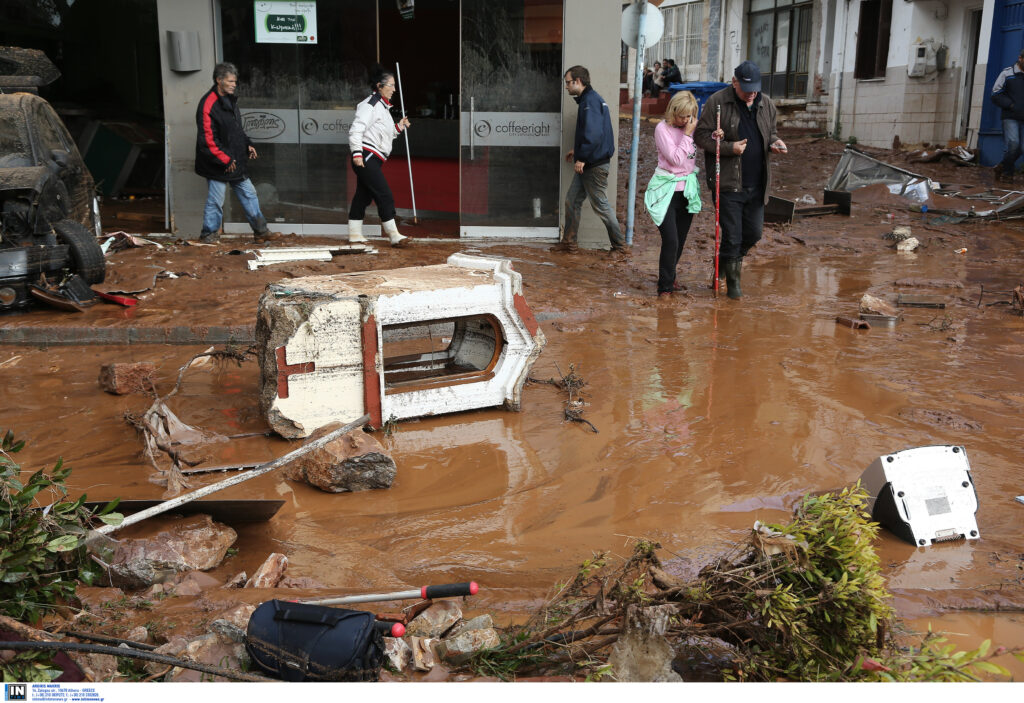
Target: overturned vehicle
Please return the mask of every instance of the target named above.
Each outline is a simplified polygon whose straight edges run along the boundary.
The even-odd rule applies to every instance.
[[[19,75],[10,49],[0,47],[0,118],[0,312],[25,307],[32,299],[32,289],[50,290],[58,288],[75,274],[87,284],[101,283],[105,277],[105,258],[97,240],[100,229],[94,182],[73,140],[57,114],[46,100],[28,91],[45,80],[34,75]]]

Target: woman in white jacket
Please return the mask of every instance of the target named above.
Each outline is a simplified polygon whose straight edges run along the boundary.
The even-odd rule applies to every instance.
[[[382,166],[390,154],[394,138],[411,125],[405,116],[396,124],[391,115],[391,98],[395,91],[395,79],[393,74],[385,72],[378,77],[374,84],[374,93],[357,105],[355,117],[349,132],[349,144],[352,157],[352,167],[357,180],[357,187],[350,206],[348,227],[350,242],[366,242],[361,229],[366,208],[372,201],[376,202],[383,229],[393,247],[400,247],[408,239],[399,233],[395,221],[395,208],[393,194],[382,172]]]

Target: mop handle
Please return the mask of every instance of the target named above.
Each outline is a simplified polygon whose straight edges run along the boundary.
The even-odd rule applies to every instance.
[[[417,217],[416,205],[411,164],[411,153],[409,149],[408,128],[403,130],[406,146],[410,185],[410,189],[412,202],[413,220],[416,221]],[[402,92],[401,76],[399,63],[396,61],[396,76],[400,100],[402,118],[406,117],[404,106],[404,98]]]
[[[425,600],[430,599],[475,595],[479,589],[477,582],[466,582],[428,586],[424,586],[417,590],[410,590],[387,593],[358,595],[316,600],[308,600],[298,601],[304,604],[319,605],[337,605],[420,598]]]
[[[721,136],[716,136],[716,170],[715,193],[715,240],[714,263],[714,293],[717,298],[719,287],[719,235],[720,187],[720,152]],[[721,108],[718,104],[716,107],[716,132],[720,132],[721,128]]]

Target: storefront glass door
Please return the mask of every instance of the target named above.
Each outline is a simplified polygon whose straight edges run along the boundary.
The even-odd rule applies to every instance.
[[[558,239],[561,121],[563,0],[461,0],[461,66],[462,80],[460,142],[461,210],[461,236]]]

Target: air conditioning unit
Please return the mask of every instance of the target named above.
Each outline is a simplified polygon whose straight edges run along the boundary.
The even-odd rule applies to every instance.
[[[869,495],[868,506],[872,519],[899,537],[919,546],[928,546],[934,543],[962,539],[977,539],[979,535],[975,515],[978,503],[965,450],[963,446],[937,445],[909,449],[878,457],[862,474],[861,483]]]

